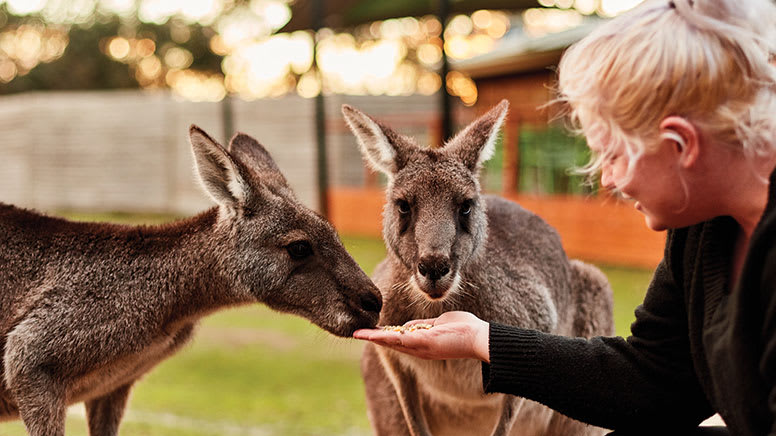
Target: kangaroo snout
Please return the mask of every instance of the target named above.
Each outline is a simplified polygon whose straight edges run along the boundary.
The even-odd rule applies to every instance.
[[[337,333],[348,338],[356,329],[365,328],[373,328],[378,324],[383,303],[381,293],[377,287],[369,281],[367,286],[362,285],[354,291],[350,296],[349,304],[351,312],[351,316],[350,321],[341,327],[345,328],[344,333]]]
[[[365,291],[359,295],[359,301],[362,309],[367,312],[377,313],[378,315],[381,310],[382,306],[382,297],[378,289],[371,290]]]
[[[450,271],[450,261],[447,256],[433,255],[421,258],[418,264],[418,271],[421,275],[434,282],[446,276]]]

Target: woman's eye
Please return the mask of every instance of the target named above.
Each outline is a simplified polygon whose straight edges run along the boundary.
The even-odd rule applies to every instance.
[[[404,200],[398,200],[397,203],[398,209],[400,214],[404,215],[408,214],[412,211],[408,202]]]
[[[286,248],[291,258],[295,260],[301,260],[307,258],[313,254],[311,246],[309,242],[305,241],[297,241],[289,244]]]
[[[620,152],[615,152],[608,155],[605,160],[609,165],[613,164],[620,160],[621,156],[622,158],[622,153]]]

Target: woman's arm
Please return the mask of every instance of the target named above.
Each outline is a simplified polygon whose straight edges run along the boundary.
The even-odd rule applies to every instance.
[[[770,414],[770,436],[776,436],[776,249],[772,249],[764,260],[763,274],[760,293],[762,299],[764,314],[762,333],[763,352],[759,363],[764,381],[769,384],[768,407]]]

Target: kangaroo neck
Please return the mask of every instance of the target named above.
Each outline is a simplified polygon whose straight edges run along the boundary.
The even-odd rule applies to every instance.
[[[169,224],[164,233],[177,233],[175,241],[163,255],[154,256],[149,263],[162,266],[163,272],[158,278],[159,294],[167,322],[190,321],[195,320],[222,308],[248,303],[252,301],[246,292],[235,290],[236,274],[230,267],[228,243],[223,231],[219,231],[218,214],[217,208],[213,208],[195,217]]]

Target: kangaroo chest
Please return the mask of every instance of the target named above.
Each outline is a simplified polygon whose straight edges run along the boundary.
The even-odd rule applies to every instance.
[[[497,422],[504,406],[504,402],[509,396],[502,394],[484,394],[482,388],[481,363],[470,359],[461,359],[442,361],[429,361],[408,356],[392,351],[388,351],[398,364],[415,377],[423,407],[425,418],[433,434],[443,434],[449,436],[468,436],[472,434],[489,434]],[[551,410],[531,401],[520,399],[519,413],[522,418],[509,434],[513,436],[536,436],[546,434],[546,428],[553,415]]]
[[[389,351],[391,355],[386,358],[394,359],[395,367],[401,367],[403,372],[399,377],[414,377],[424,416],[433,434],[442,434],[452,436],[467,436],[473,434],[488,434],[497,421],[504,401],[504,395],[500,394],[487,395],[483,393],[481,381],[481,363],[468,359],[460,359],[441,361],[430,361],[419,359]]]
[[[437,361],[424,360],[395,352],[389,351],[388,359],[396,359],[399,367],[406,368],[414,377],[421,394],[438,401],[442,401],[451,406],[460,404],[466,407],[472,407],[472,405],[499,405],[499,395],[484,395],[482,388],[481,363],[470,359],[457,359]]]

